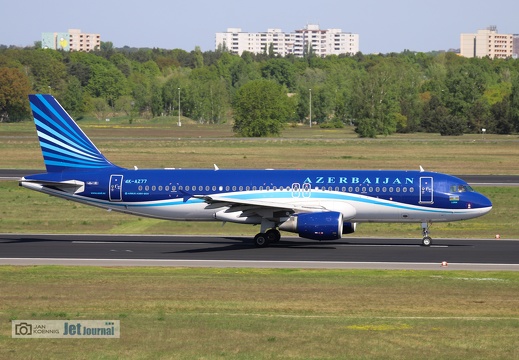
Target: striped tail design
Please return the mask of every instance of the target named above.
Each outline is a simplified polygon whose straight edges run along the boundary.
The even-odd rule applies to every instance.
[[[47,95],[38,94],[29,96],[30,103],[47,172],[58,172],[80,170],[102,169],[116,167],[106,159],[52,95]]]

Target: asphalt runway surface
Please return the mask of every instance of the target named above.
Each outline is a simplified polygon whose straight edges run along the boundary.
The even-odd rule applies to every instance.
[[[272,268],[339,268],[406,269],[501,270],[519,271],[519,240],[501,240],[435,239],[431,247],[422,247],[419,239],[344,238],[338,241],[316,242],[295,237],[288,237],[266,248],[255,248],[250,237],[127,235],[40,235],[0,234],[0,265],[36,265],[43,264],[121,266],[180,266],[203,267],[249,267]]]

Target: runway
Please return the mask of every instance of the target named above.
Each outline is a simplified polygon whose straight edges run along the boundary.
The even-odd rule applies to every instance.
[[[113,266],[169,266],[214,267],[295,268],[308,268],[349,269],[357,268],[384,269],[470,270],[519,271],[519,240],[480,240],[436,239],[431,247],[421,247],[419,239],[344,238],[338,241],[316,242],[295,237],[289,237],[267,248],[255,248],[250,237],[185,236],[125,235],[40,235],[0,234],[0,265],[36,265],[45,264]],[[442,266],[442,262],[447,262],[447,266]]]

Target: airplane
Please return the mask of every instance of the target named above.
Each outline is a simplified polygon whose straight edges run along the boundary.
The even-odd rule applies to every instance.
[[[296,233],[302,238],[317,240],[339,240],[343,235],[355,232],[358,223],[420,223],[422,230],[422,246],[430,246],[432,242],[428,227],[433,223],[471,219],[487,214],[492,208],[492,203],[487,197],[475,191],[462,179],[445,174],[421,170],[327,170],[219,169],[216,165],[209,169],[126,169],[113,164],[103,155],[52,95],[34,93],[29,99],[47,173],[23,176],[18,183],[23,187],[50,195],[106,209],[139,216],[178,221],[212,221],[259,225],[261,230],[254,238],[254,245],[261,248],[280,241],[282,231]]]

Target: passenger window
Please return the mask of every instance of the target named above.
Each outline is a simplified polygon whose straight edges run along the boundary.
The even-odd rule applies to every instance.
[[[142,191],[143,187],[141,186],[139,186],[138,189],[140,191]]]
[[[162,191],[163,187],[161,186],[159,186],[158,189],[160,191]]]

